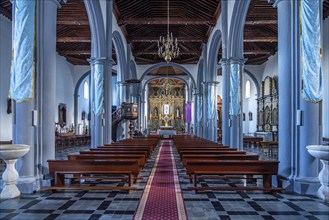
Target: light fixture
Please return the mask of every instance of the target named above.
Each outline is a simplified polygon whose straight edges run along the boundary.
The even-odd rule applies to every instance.
[[[160,58],[164,58],[165,61],[169,63],[172,59],[177,58],[179,55],[179,49],[177,41],[177,37],[174,42],[173,33],[169,34],[169,0],[168,1],[167,7],[168,5],[167,12],[167,34],[166,38],[161,36],[158,42],[158,54]]]

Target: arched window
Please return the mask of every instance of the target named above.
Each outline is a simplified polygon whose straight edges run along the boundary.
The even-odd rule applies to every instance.
[[[245,98],[249,98],[250,96],[251,91],[249,90],[251,90],[250,85],[250,81],[248,80],[246,81],[245,90]]]
[[[88,100],[89,98],[89,87],[88,82],[85,81],[84,83],[83,92],[83,97]]]

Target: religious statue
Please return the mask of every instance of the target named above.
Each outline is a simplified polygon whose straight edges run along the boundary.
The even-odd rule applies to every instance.
[[[154,117],[158,117],[158,108],[156,107],[154,107]]]
[[[176,117],[179,118],[181,117],[180,108],[178,106],[176,109]]]

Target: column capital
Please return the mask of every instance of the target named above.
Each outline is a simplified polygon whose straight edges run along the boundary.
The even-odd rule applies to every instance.
[[[228,60],[230,64],[240,64],[240,65],[244,64],[247,60],[248,59],[242,58],[231,58]]]
[[[204,85],[216,86],[216,85],[220,83],[216,81],[206,81],[201,83]]]
[[[119,81],[115,83],[117,84],[115,85],[122,86],[126,86],[128,84],[125,82]]]
[[[53,0],[53,1],[57,6],[58,9],[62,7],[62,4],[66,4],[67,2],[67,0]]]
[[[114,63],[115,65],[115,61],[111,58],[112,59],[108,59],[108,58],[104,61],[108,64],[106,65],[113,66]]]
[[[218,64],[222,66],[229,64],[229,59],[225,58],[222,58],[219,62]]]
[[[268,3],[272,4],[274,8],[276,8],[278,4],[279,3],[283,0],[268,0]]]
[[[99,64],[103,64],[104,65],[107,60],[105,57],[91,57],[91,58],[87,60],[90,64],[91,65]]]

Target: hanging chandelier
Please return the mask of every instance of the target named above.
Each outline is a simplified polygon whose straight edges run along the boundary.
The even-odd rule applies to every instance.
[[[167,36],[165,37],[160,36],[160,38],[158,42],[158,54],[160,58],[164,58],[164,60],[168,63],[173,59],[178,57],[179,55],[179,49],[177,41],[177,37],[174,42],[173,33],[169,34],[169,0],[168,0],[167,9]]]

